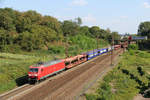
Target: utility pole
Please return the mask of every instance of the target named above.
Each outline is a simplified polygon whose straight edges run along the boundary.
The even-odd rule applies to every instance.
[[[123,47],[123,53],[124,53],[126,48],[128,44],[128,40],[126,40],[125,42],[124,40]]]
[[[97,51],[98,49],[98,35],[97,37]]]
[[[67,34],[65,37],[65,56],[67,59],[68,55],[68,43]]]
[[[113,57],[114,45],[114,35],[112,33],[112,39],[111,50],[112,48],[111,53],[111,67],[113,64]]]

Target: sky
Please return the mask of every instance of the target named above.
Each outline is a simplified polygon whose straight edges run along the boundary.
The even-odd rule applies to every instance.
[[[93,26],[98,26],[103,29],[107,29],[108,28],[112,31],[116,31],[122,34],[126,33],[135,34],[137,33],[138,27],[140,23],[146,21],[150,21],[150,0],[0,0],[0,8],[3,8],[7,7],[12,8],[19,11],[24,11],[33,10],[44,15],[49,15],[57,18],[61,21],[66,20],[70,20],[79,17],[81,18],[83,23],[82,25],[86,25],[90,27]]]

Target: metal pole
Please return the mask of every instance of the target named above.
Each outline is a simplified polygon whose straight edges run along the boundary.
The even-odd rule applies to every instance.
[[[123,46],[123,54],[125,51],[126,41],[125,43],[124,41]]]
[[[98,35],[97,37],[97,51],[98,49]]]
[[[68,43],[67,34],[65,37],[65,56],[67,59],[68,55]]]
[[[111,54],[111,67],[113,64],[113,55],[114,47],[113,49],[114,45],[114,35],[112,33],[112,42],[111,49],[112,47]]]

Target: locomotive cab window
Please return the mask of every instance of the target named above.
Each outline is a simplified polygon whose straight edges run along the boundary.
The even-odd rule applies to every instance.
[[[30,68],[30,70],[28,71],[33,72],[38,72],[38,68]]]

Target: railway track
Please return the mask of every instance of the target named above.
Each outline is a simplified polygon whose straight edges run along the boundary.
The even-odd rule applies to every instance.
[[[34,86],[27,84],[23,86],[22,86],[8,92],[4,94],[0,95],[0,100],[2,100],[13,99],[16,95],[17,94],[21,93],[23,91],[32,87]]]
[[[2,96],[0,96],[0,100],[45,100],[57,100],[66,99],[64,98],[65,96],[67,100],[68,99],[72,99],[73,95],[70,92],[74,90],[82,85],[81,83],[83,83],[87,81],[88,80],[88,76],[95,72],[96,74],[96,71],[95,71],[97,67],[94,67],[99,65],[97,64],[100,64],[99,70],[103,70],[106,68],[102,66],[104,65],[99,63],[110,56],[110,53],[107,54],[97,57],[90,61],[82,64],[65,72],[51,78],[50,79],[43,82],[39,84],[35,85],[27,85],[6,94]],[[116,51],[114,54],[114,56],[118,55],[121,51]],[[109,62],[108,59],[104,62]],[[76,92],[78,92],[77,90]]]

